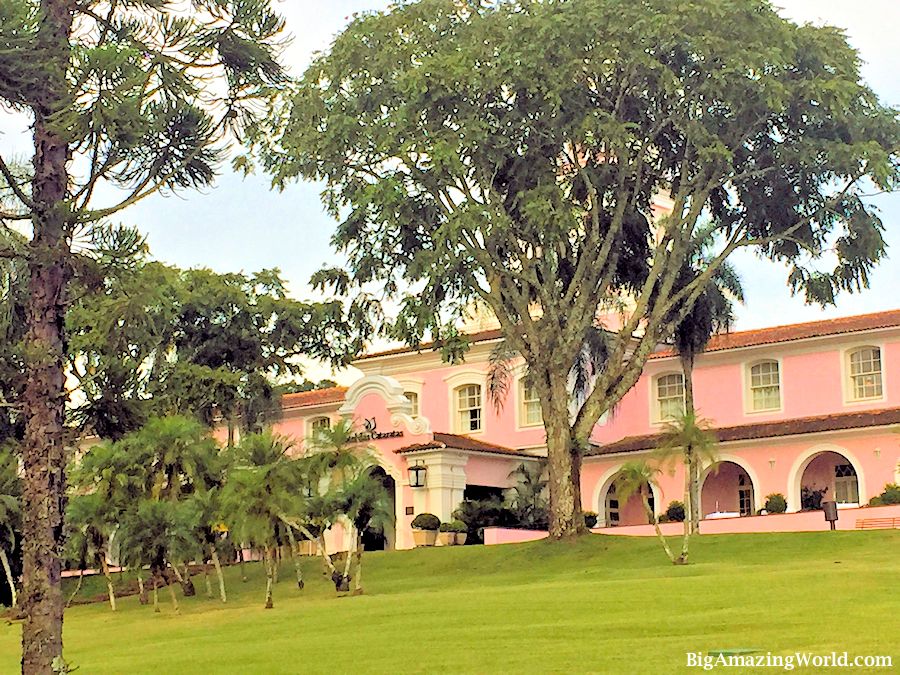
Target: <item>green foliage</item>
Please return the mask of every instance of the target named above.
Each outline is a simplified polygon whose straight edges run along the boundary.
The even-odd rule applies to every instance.
[[[495,498],[475,500],[464,500],[453,513],[453,517],[465,523],[467,527],[467,545],[482,544],[484,540],[483,531],[485,527],[514,527],[519,525],[517,517],[509,505],[499,498]]]
[[[875,506],[900,504],[900,485],[890,483],[885,485],[883,492],[881,494],[871,498],[869,502],[869,506]]]
[[[411,524],[413,528],[417,529],[435,531],[439,529],[441,525],[440,519],[435,515],[428,513],[421,513],[416,515]]]
[[[774,513],[772,514],[784,513],[787,509],[787,503],[784,495],[778,493],[774,493],[767,496],[764,507],[767,513]]]
[[[668,522],[683,522],[685,518],[685,510],[684,503],[676,500],[672,500],[667,507],[665,513]]]
[[[814,489],[804,485],[801,490],[801,510],[821,510],[823,501],[829,488],[825,487],[818,489]]]
[[[70,367],[86,400],[73,411],[73,422],[113,441],[140,427],[151,414],[189,412],[211,426],[219,416],[230,421],[239,419],[246,430],[260,430],[280,414],[279,398],[283,390],[275,381],[300,374],[299,355],[342,363],[356,349],[348,342],[339,302],[304,303],[288,298],[278,270],[266,270],[254,275],[218,274],[208,270],[179,270],[149,260],[141,245],[126,266],[124,254],[112,255],[118,248],[97,247],[98,257],[120,261],[114,268],[106,260],[99,264],[99,277],[90,284],[86,282],[68,316]]]
[[[548,529],[549,505],[546,493],[548,482],[546,476],[547,464],[545,459],[533,462],[522,463],[509,474],[508,478],[514,481],[512,491],[506,500],[509,507],[515,515],[519,526],[531,529]]]
[[[466,533],[469,527],[462,520],[454,520],[446,523],[441,523],[438,529],[442,532]],[[429,528],[421,528],[424,529],[431,529]]]
[[[585,526],[590,529],[596,527],[598,520],[598,513],[591,511],[585,511],[583,514],[585,522]]]

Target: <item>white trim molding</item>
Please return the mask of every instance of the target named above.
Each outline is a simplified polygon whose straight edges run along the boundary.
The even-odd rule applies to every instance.
[[[822,443],[813,446],[799,454],[788,473],[787,490],[788,512],[797,512],[801,510],[801,501],[802,479],[804,472],[813,459],[819,455],[828,452],[832,452],[843,456],[853,467],[856,473],[859,504],[865,504],[868,500],[868,493],[866,489],[866,478],[861,464],[855,455],[842,446],[826,443]]]
[[[431,432],[430,420],[421,415],[414,418],[410,414],[412,409],[410,400],[404,395],[404,388],[398,381],[393,378],[381,375],[370,375],[357,380],[347,391],[345,401],[338,412],[343,418],[353,418],[357,407],[363,398],[370,394],[376,394],[384,400],[387,408],[391,415],[391,423],[394,428],[405,426],[412,434],[417,435],[427,434]]]

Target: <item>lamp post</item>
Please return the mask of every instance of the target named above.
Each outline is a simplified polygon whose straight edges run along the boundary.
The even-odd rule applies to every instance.
[[[421,462],[417,462],[417,463],[408,467],[409,485],[413,488],[421,488],[425,486],[427,470],[427,467]]]

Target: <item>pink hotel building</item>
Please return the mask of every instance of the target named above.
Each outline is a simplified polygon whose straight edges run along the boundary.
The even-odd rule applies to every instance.
[[[802,489],[827,490],[824,498],[838,502],[841,528],[853,528],[857,519],[878,516],[900,517],[900,507],[862,508],[889,483],[900,481],[900,310],[718,335],[696,363],[694,382],[697,411],[712,422],[720,441],[718,462],[704,471],[701,500],[702,532],[730,532],[825,529],[822,513],[800,513]],[[547,454],[539,404],[519,373],[500,412],[485,396],[490,351],[501,338],[498,330],[470,334],[471,347],[463,364],[448,365],[426,345],[420,350],[398,349],[367,355],[354,362],[363,375],[351,386],[284,396],[283,417],[274,430],[302,441],[319,425],[327,425],[345,416],[372,430],[371,449],[394,496],[396,531],[386,533],[386,547],[411,548],[411,521],[416,513],[432,512],[446,522],[463,498],[488,494],[511,486],[510,473],[517,465],[535,461]],[[684,383],[679,359],[665,344],[649,360],[639,381],[614,412],[596,423],[582,471],[583,509],[599,513],[598,527],[609,533],[647,534],[647,521],[637,497],[624,501],[616,496],[616,477],[623,463],[649,454],[657,445],[662,424],[683,406]],[[658,513],[683,496],[683,475],[678,468],[674,474],[663,473],[652,500]],[[789,515],[756,515],[772,492],[786,496]],[[410,468],[424,468],[424,487],[410,487]]]

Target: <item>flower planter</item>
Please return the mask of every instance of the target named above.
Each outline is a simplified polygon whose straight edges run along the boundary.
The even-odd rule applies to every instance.
[[[463,545],[466,540],[467,534],[463,532],[438,532],[438,546],[452,546]]]
[[[437,538],[438,532],[434,530],[429,530],[413,529],[413,536],[415,547],[421,547],[434,546]]]

